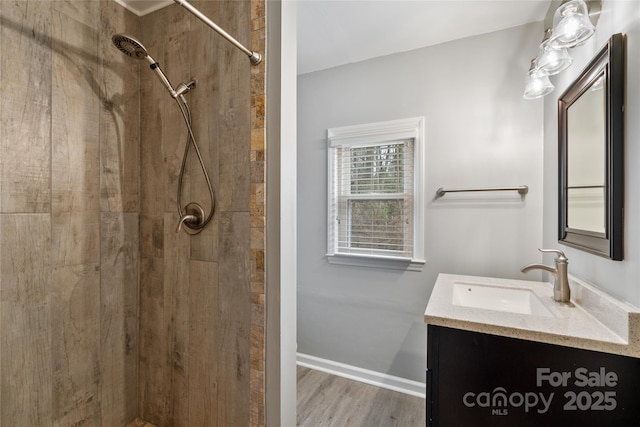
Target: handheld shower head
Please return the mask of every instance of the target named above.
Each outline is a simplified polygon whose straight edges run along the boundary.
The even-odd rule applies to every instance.
[[[122,52],[128,56],[141,60],[146,59],[150,64],[150,68],[157,73],[156,74],[162,83],[166,88],[174,99],[179,96],[174,89],[166,76],[162,71],[159,64],[149,55],[145,47],[137,40],[129,35],[121,34],[116,34],[112,36],[112,40],[115,46]]]
[[[120,51],[129,56],[138,59],[145,59],[149,56],[146,49],[139,41],[132,37],[124,34],[115,34],[112,38],[113,43]]]

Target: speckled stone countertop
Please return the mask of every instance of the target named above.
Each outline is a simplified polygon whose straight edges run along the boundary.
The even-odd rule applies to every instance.
[[[635,357],[640,357],[640,309],[630,304],[618,300],[595,287],[576,278],[570,277],[571,299],[576,307],[566,307],[553,301],[553,287],[552,283],[518,280],[445,274],[439,274],[424,315],[424,321],[428,324],[566,346]],[[460,283],[501,286],[512,288],[529,289],[538,297],[554,317],[546,317],[462,306],[453,303],[453,284]]]

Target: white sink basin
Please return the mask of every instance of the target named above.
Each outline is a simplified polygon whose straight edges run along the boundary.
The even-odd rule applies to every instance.
[[[498,311],[547,317],[555,317],[531,290],[527,289],[462,282],[453,282],[452,304],[456,305]]]

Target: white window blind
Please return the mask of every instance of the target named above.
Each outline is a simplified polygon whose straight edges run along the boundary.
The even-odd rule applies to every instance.
[[[337,190],[333,208],[337,229],[336,252],[347,253],[396,256],[411,258],[413,251],[412,233],[413,225],[413,138],[381,144],[354,146],[343,146],[336,149],[335,185]]]
[[[424,249],[424,179],[423,118],[415,118],[328,129],[328,260],[333,263],[419,270],[424,263],[423,255]]]

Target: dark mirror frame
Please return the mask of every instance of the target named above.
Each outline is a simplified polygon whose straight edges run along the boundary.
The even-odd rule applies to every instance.
[[[580,75],[565,91],[558,100],[559,162],[559,223],[559,243],[614,260],[622,260],[623,256],[624,160],[624,110],[625,76],[625,37],[621,34],[614,34],[607,43]],[[602,147],[606,150],[605,181],[605,233],[569,228],[568,223],[567,159],[568,127],[568,109],[583,93],[589,89],[604,69],[606,105],[605,114],[605,136]]]

